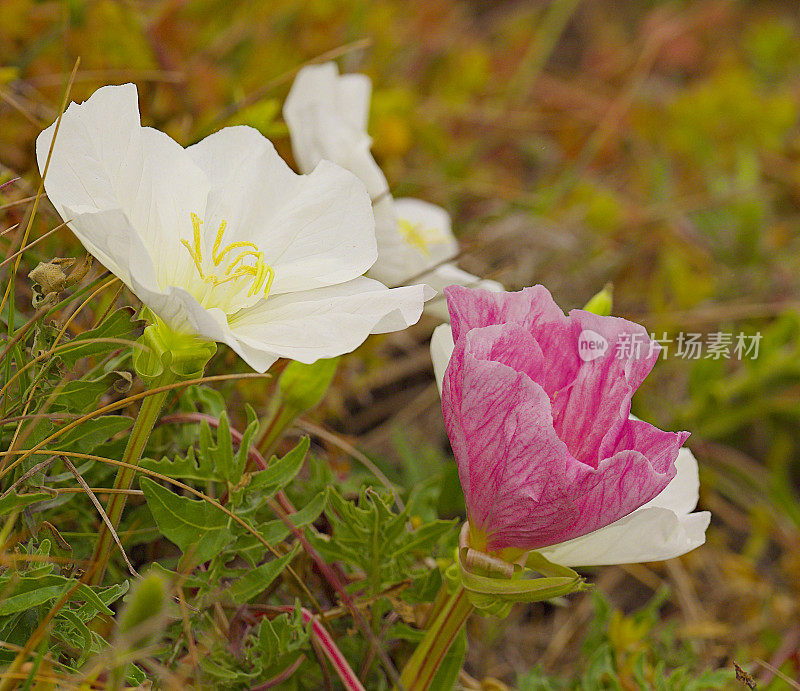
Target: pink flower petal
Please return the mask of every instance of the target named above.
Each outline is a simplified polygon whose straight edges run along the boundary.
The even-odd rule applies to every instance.
[[[575,311],[566,317],[541,285],[515,293],[496,293],[452,287],[446,289],[455,345],[443,379],[442,401],[444,417],[464,489],[471,524],[485,534],[490,552],[507,547],[533,549],[585,535],[624,517],[657,496],[675,476],[675,458],[688,433],[666,433],[646,423],[629,419],[631,397],[656,361],[658,353],[642,327],[624,320]],[[606,341],[608,349],[597,357],[581,358],[578,345],[581,332],[589,330]],[[640,344],[626,350],[625,343]]]

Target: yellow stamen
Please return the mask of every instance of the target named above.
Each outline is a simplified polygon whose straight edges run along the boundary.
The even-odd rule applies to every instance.
[[[220,254],[219,250],[227,224],[227,220],[222,220],[220,224],[212,250],[212,259],[215,266],[219,266],[227,254],[235,249],[242,248],[251,248],[249,253],[258,252],[258,247],[254,244],[248,241],[240,241],[232,243],[224,247]]]
[[[200,226],[203,222],[195,213],[191,213],[193,230],[194,248],[184,239],[181,239],[181,243],[186,247],[190,254],[202,279],[207,280],[202,268],[202,261],[201,238]]]
[[[203,269],[201,226],[203,222],[196,214],[192,212],[193,244],[182,238],[181,242],[188,251],[193,260],[201,279],[215,287],[241,278],[252,277],[247,296],[252,297],[263,289],[264,297],[268,298],[275,276],[274,269],[265,262],[263,254],[254,243],[247,241],[237,241],[221,247],[224,233],[227,227],[227,221],[222,220],[218,229],[212,249],[212,259],[214,266],[218,267],[229,253],[237,249],[242,250],[226,268],[223,279],[214,274],[206,274]],[[252,265],[243,264],[246,257],[252,257],[256,262]]]
[[[226,271],[226,275],[231,273],[234,270],[238,263],[248,256],[252,256],[258,262],[259,260],[263,261],[263,253],[257,250],[257,249],[247,250],[238,255],[235,260],[231,263]]]
[[[405,219],[399,219],[398,224],[398,229],[407,243],[417,248],[426,256],[430,256],[430,245],[447,240],[444,236],[435,229],[425,227],[421,224],[415,224]]]

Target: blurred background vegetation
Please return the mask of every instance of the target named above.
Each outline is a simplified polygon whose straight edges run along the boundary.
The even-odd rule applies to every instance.
[[[491,677],[522,689],[636,687],[668,678],[669,670],[686,665],[686,678],[667,681],[662,688],[712,688],[708,671],[725,670],[732,688],[747,688],[732,678],[734,660],[766,688],[788,688],[800,674],[800,217],[800,19],[796,2],[561,0],[531,2],[476,0],[245,0],[1,0],[0,5],[0,182],[21,178],[0,190],[0,231],[23,221],[38,182],[32,147],[36,134],[56,117],[69,72],[81,58],[70,99],[82,100],[103,83],[137,82],[143,119],[186,145],[222,126],[245,123],[261,129],[291,162],[291,148],[279,111],[296,70],[309,60],[336,58],[343,71],[366,72],[374,82],[370,127],[376,156],[397,196],[414,196],[442,205],[450,212],[463,247],[462,267],[502,281],[510,290],[543,282],[565,309],[580,306],[608,280],[615,284],[615,314],[641,322],[660,339],[674,340],[634,402],[634,412],[668,429],[688,429],[702,472],[701,506],[714,513],[706,547],[671,563],[597,569],[598,594],[571,598],[570,607],[520,606],[506,621],[474,620],[464,686],[492,688]],[[429,480],[440,513],[458,514],[460,495],[444,433],[426,345],[433,323],[425,320],[407,332],[376,339],[346,360],[323,407],[300,424],[316,433],[317,452],[344,482],[362,471],[347,449],[362,449],[392,478],[409,486]],[[758,357],[677,358],[674,339],[681,333],[761,335]],[[82,253],[71,233],[62,228],[27,252],[16,280],[18,310],[30,311],[30,286],[24,276],[39,260]],[[229,385],[228,401],[247,400],[266,409],[268,392],[243,382]],[[34,228],[38,238],[60,221],[46,204]],[[221,372],[243,367],[230,352],[214,361]],[[17,234],[0,234],[3,255],[16,251]],[[93,322],[88,310],[71,327],[77,332]]]

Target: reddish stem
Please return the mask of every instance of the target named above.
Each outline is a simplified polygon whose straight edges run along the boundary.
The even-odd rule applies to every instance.
[[[301,608],[301,615],[305,624],[311,623],[312,635],[328,659],[336,670],[342,682],[349,691],[365,691],[364,687],[337,646],[335,642],[327,630],[321,623],[318,617],[305,608]],[[292,613],[296,610],[291,606],[269,606],[269,612]],[[257,616],[269,617],[268,612],[260,612]]]

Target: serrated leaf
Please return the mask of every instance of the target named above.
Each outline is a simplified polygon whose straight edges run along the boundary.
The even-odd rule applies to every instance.
[[[96,594],[100,602],[107,608],[121,597],[126,594],[130,586],[130,582],[126,580],[118,584],[114,584],[106,587],[91,587],[92,591]],[[84,621],[88,621],[93,618],[99,612],[96,601],[87,601],[74,612]]]
[[[166,457],[157,460],[150,458],[143,458],[140,463],[141,467],[151,470],[175,479],[192,480],[204,482],[213,481],[223,482],[225,478],[214,464],[212,459],[196,454],[194,448],[190,447],[185,456],[177,456],[172,460]]]
[[[164,536],[179,547],[184,554],[191,552],[194,560],[200,562],[207,561],[220,552],[233,538],[229,528],[229,517],[215,506],[206,501],[194,500],[179,496],[150,479],[145,477],[139,477],[140,486],[144,493],[148,506],[159,529]]]
[[[437,521],[424,524],[416,529],[411,528],[408,519],[408,507],[400,513],[393,513],[390,495],[383,496],[371,489],[363,490],[357,504],[344,499],[335,488],[329,490],[329,506],[325,513],[333,529],[333,537],[310,535],[309,540],[328,560],[341,561],[365,573],[372,592],[376,592],[386,586],[406,578],[412,565],[419,556],[432,553],[444,535],[454,529],[455,522]]]
[[[81,655],[77,662],[78,665],[83,664],[90,654],[95,651],[94,638],[91,631],[83,620],[74,611],[67,608],[62,608],[55,618],[57,634],[63,637],[77,650],[81,650]]]
[[[219,418],[218,428],[214,431],[205,419],[201,422],[198,437],[198,448],[190,447],[185,456],[177,456],[172,460],[166,457],[157,460],[150,458],[142,459],[140,466],[171,477],[206,482],[226,482],[231,495],[231,505],[235,507],[241,494],[235,487],[240,482],[246,464],[248,452],[257,431],[258,421],[251,407],[247,406],[248,425],[243,434],[238,450],[234,453],[232,439],[227,414],[223,411]]]
[[[260,623],[257,639],[257,650],[260,654],[266,677],[274,673],[277,667],[285,668],[293,662],[299,652],[308,642],[311,627],[306,626],[298,609],[291,614],[282,614],[272,620],[265,619]]]
[[[201,424],[200,445],[200,455],[208,459],[212,459],[215,466],[224,479],[231,483],[233,467],[233,456],[232,441],[227,413],[223,412],[220,417],[216,431],[216,442],[212,438],[210,427],[205,421]]]

